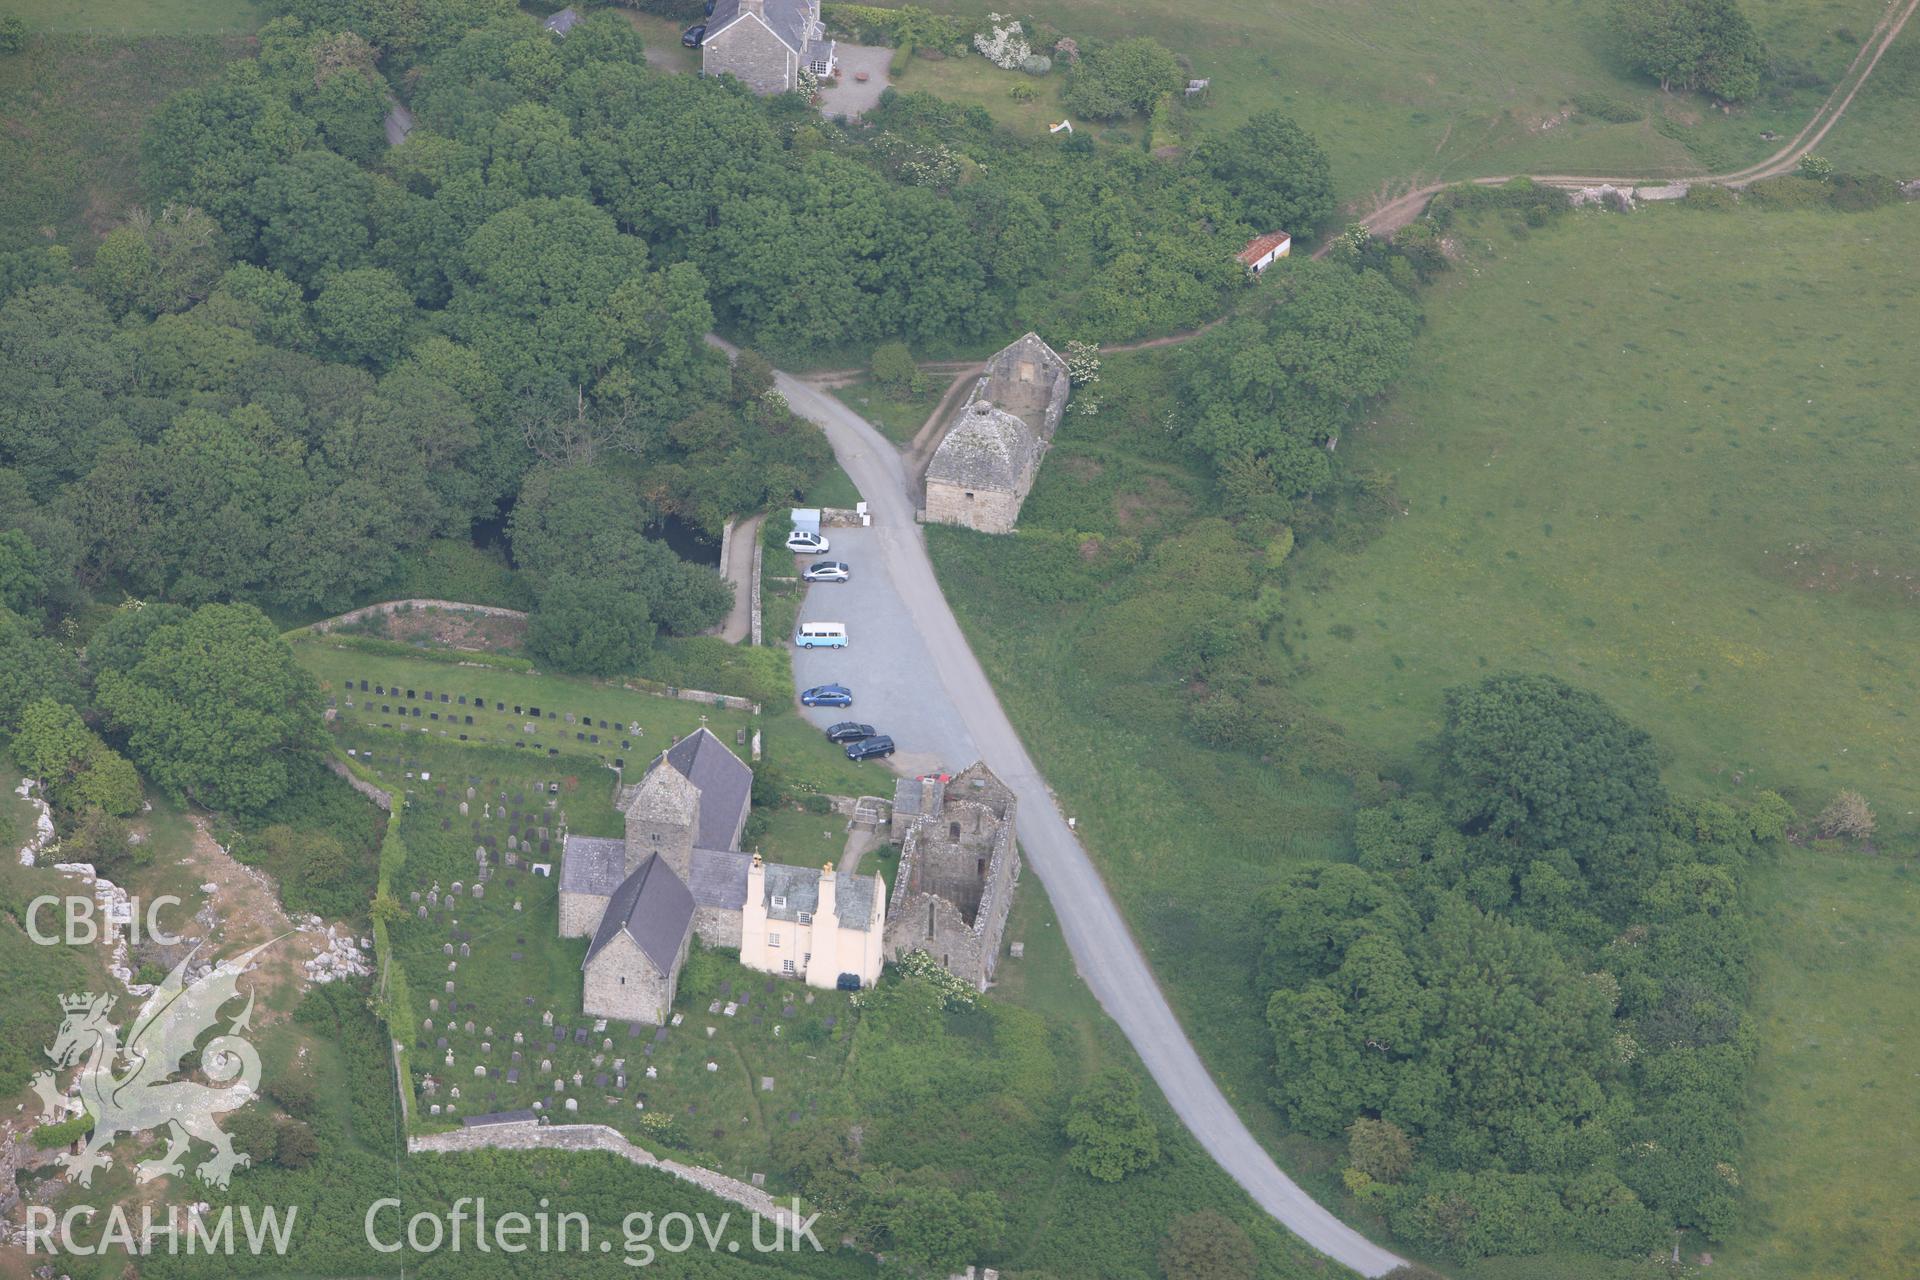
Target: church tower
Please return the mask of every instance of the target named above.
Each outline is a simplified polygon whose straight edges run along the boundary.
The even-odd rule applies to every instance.
[[[656,761],[642,781],[635,789],[625,811],[625,874],[630,875],[656,852],[674,870],[683,884],[690,881],[691,856],[700,807],[700,789],[662,758]]]

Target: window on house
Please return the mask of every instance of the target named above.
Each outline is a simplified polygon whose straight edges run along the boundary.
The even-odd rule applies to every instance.
[[[961,824],[957,821],[949,823],[950,833],[950,839],[958,840],[961,834]]]
[[[797,916],[798,922],[802,924],[807,924],[811,923],[812,917],[812,913],[807,911],[798,911]]]
[[[789,960],[783,962],[782,969],[783,976],[792,977],[796,977],[796,968],[795,963]]]
[[[627,980],[625,976],[623,975],[618,977],[618,984],[625,986]]]
[[[785,895],[771,895],[771,906],[776,909],[784,909],[787,905],[787,900]]]
[[[768,934],[768,946],[774,948],[780,947],[780,936],[777,932]]]

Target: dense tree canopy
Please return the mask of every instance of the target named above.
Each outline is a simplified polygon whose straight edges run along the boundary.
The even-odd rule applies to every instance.
[[[1765,50],[1737,0],[1614,0],[1614,28],[1626,59],[1636,68],[1660,80],[1662,88],[1699,89],[1729,101],[1744,101],[1759,90]]]
[[[1149,37],[1134,37],[1092,48],[1071,72],[1062,99],[1068,107],[1079,114],[1099,119],[1112,119],[1147,111],[1161,95],[1177,91],[1185,81],[1180,65],[1171,52]]]
[[[1241,221],[1268,230],[1287,230],[1300,239],[1332,214],[1335,206],[1330,165],[1315,140],[1284,114],[1263,111],[1236,128],[1207,136],[1195,147],[1195,163],[1219,181],[1234,196]]]
[[[1542,676],[1498,676],[1449,694],[1441,774],[1445,806],[1424,795],[1406,796],[1357,816],[1356,863],[1301,867],[1265,893],[1260,973],[1275,1050],[1273,1097],[1297,1127],[1328,1137],[1348,1132],[1347,1185],[1382,1205],[1397,1232],[1448,1257],[1537,1252],[1567,1241],[1623,1257],[1650,1250],[1677,1224],[1723,1232],[1736,1210],[1739,1102],[1752,1049],[1746,1002],[1750,930],[1741,909],[1741,871],[1783,828],[1778,798],[1763,795],[1742,812],[1717,803],[1673,805],[1661,789],[1649,742],[1593,696]]]
[[[212,604],[149,628],[121,613],[104,629],[106,646],[120,663],[133,656],[132,665],[102,669],[95,702],[144,774],[171,795],[215,808],[252,812],[281,799],[295,770],[295,757],[322,745],[320,694],[313,677],[298,665],[273,623],[252,606]],[[136,652],[116,632],[124,627],[141,636]]]
[[[1178,425],[1182,435],[1214,461],[1230,499],[1249,509],[1283,510],[1290,499],[1325,488],[1332,470],[1324,445],[1336,437],[1361,403],[1385,391],[1409,363],[1419,313],[1416,304],[1377,271],[1301,261],[1277,278],[1282,300],[1267,315],[1236,318],[1186,351],[1186,419]]]

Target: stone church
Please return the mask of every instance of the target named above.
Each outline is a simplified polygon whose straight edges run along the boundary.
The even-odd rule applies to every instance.
[[[836,875],[831,862],[818,869],[769,864],[739,849],[751,801],[752,770],[704,727],[655,758],[639,782],[621,788],[614,802],[625,816],[625,834],[618,838],[566,836],[560,878],[560,936],[591,939],[585,960],[583,1010],[591,1016],[660,1025],[667,1019],[693,936],[712,946],[739,947],[742,964],[825,988],[871,986],[880,976],[887,904],[885,883],[877,877]]]
[[[927,466],[925,485],[925,519],[993,533],[1011,533],[1045,452],[1062,418],[1071,387],[1065,360],[1031,331],[987,361],[986,370],[948,428]]]
[[[885,954],[888,961],[921,949],[949,971],[985,991],[993,976],[1020,869],[1015,833],[1016,801],[1011,791],[980,762],[956,775],[903,779],[896,784],[891,835],[903,848],[885,924]]]

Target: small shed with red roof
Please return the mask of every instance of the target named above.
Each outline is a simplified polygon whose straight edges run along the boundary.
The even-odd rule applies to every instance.
[[[1288,233],[1277,231],[1262,235],[1250,241],[1236,257],[1253,275],[1258,275],[1275,260],[1290,255],[1291,238]]]

